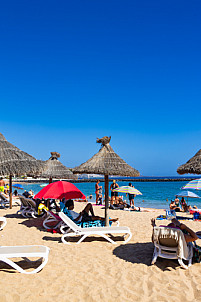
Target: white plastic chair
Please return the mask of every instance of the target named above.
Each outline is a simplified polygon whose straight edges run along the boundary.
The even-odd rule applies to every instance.
[[[59,215],[62,220],[66,225],[61,227],[61,231],[65,229],[66,226],[68,226],[72,232],[68,232],[70,231],[68,229],[66,233],[65,232],[61,239],[64,244],[70,243],[65,240],[65,238],[69,238],[73,236],[82,236],[78,242],[77,243],[77,244],[81,243],[84,239],[90,235],[97,235],[101,236],[113,244],[117,244],[111,238],[106,235],[109,234],[124,234],[124,238],[128,235],[129,235],[127,239],[123,242],[126,243],[131,239],[132,235],[131,230],[127,227],[98,227],[82,228],[77,225],[68,217],[62,212],[59,212]]]
[[[158,257],[169,259],[178,259],[179,264],[185,269],[187,269],[191,266],[192,262],[193,252],[193,247],[191,243],[187,244],[183,233],[180,229],[176,229],[164,227],[154,227],[153,230],[154,250],[151,264],[155,263]],[[188,261],[188,265],[184,265],[183,259],[187,261]],[[167,235],[168,231],[170,231],[169,233],[173,235],[168,237],[167,239]]]

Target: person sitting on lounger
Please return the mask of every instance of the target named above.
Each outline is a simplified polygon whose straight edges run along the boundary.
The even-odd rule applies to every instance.
[[[99,216],[95,216],[92,204],[90,203],[87,204],[83,210],[79,213],[73,211],[74,207],[74,203],[72,199],[70,199],[66,201],[65,205],[68,210],[69,210],[70,214],[72,217],[74,221],[81,222],[85,222],[99,220],[103,221],[106,219]],[[114,219],[110,219],[110,221],[114,222],[118,220],[118,218]],[[88,214],[90,213],[91,215]]]
[[[178,220],[174,218],[171,223],[167,225],[167,227],[172,228],[176,228],[182,230],[182,231],[184,234],[185,239],[187,243],[190,242],[192,242],[198,239],[201,234],[201,232],[198,232],[196,233],[184,224],[179,222]],[[153,217],[151,220],[151,224],[154,228],[156,225],[155,220]]]

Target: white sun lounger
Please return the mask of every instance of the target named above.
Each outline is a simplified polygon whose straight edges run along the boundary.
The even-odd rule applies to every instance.
[[[28,274],[33,274],[38,272],[47,264],[48,260],[49,248],[45,246],[34,245],[32,246],[1,246],[0,249],[0,261],[2,261],[9,265],[21,273]],[[19,257],[31,262],[28,258],[33,257],[39,257],[41,261],[43,259],[44,261],[35,269],[30,272],[25,271],[24,269],[10,259],[11,258],[17,258],[15,257],[20,258]]]
[[[4,208],[7,206],[9,206],[9,201],[4,195],[0,193],[0,206]]]
[[[0,217],[0,222],[4,222],[0,225],[0,230],[1,230],[6,226],[7,222],[7,221],[5,217]]]
[[[82,228],[78,226],[68,217],[62,212],[58,212],[60,217],[66,225],[67,226],[69,227],[72,232],[66,231],[68,232],[64,234],[61,239],[63,243],[67,244],[68,242],[64,239],[74,236],[82,236],[78,242],[77,243],[77,244],[81,243],[84,239],[90,235],[97,235],[101,236],[113,244],[117,244],[111,238],[106,235],[109,234],[124,234],[124,238],[128,235],[129,235],[127,239],[123,242],[126,243],[131,239],[132,235],[131,230],[127,227],[98,227]]]
[[[57,215],[50,211],[45,211],[47,212],[47,216],[44,220],[43,223],[43,227],[46,229],[51,229],[51,228],[53,229],[58,228],[58,230],[61,226],[62,225],[64,224],[62,220],[59,219],[61,218],[57,216]],[[52,223],[54,223],[52,222],[56,223],[53,227],[49,224]]]

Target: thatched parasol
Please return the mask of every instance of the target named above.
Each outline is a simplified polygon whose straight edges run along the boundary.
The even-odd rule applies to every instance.
[[[60,154],[57,152],[51,152],[51,157],[46,161],[42,163],[42,170],[40,176],[45,178],[49,178],[49,182],[52,182],[52,178],[63,179],[77,179],[77,178],[73,173],[73,172],[62,164],[58,159],[59,157],[60,159]]]
[[[138,171],[130,166],[122,159],[117,155],[109,144],[111,137],[106,136],[101,139],[97,139],[96,143],[100,143],[102,144],[101,148],[98,153],[97,153],[90,159],[88,161],[73,169],[73,173],[79,173],[84,174],[82,173],[93,174],[101,174],[105,175],[105,213],[106,225],[110,224],[109,223],[108,209],[109,201],[109,175],[128,176],[135,177],[140,175]]]
[[[187,163],[180,166],[177,170],[178,173],[181,174],[188,174],[186,173],[193,174],[201,174],[201,148],[191,159],[187,161]]]
[[[10,180],[10,208],[12,208],[12,176],[14,175],[18,176],[31,173],[35,173],[40,167],[40,165],[38,161],[33,157],[27,153],[23,151],[22,151],[7,141],[4,136],[0,133],[0,175],[3,176],[9,176]]]

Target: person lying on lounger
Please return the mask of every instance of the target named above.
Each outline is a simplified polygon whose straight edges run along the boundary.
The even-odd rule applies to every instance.
[[[74,221],[81,222],[85,222],[99,220],[103,221],[106,219],[99,216],[95,216],[92,204],[90,203],[87,204],[83,210],[79,213],[73,211],[74,207],[74,203],[72,199],[70,199],[65,202],[65,205],[68,210],[69,210],[70,214],[72,217]],[[117,218],[115,219],[110,219],[111,222],[115,222],[119,219]],[[90,213],[91,215],[88,214]]]
[[[171,223],[167,225],[167,227],[172,228],[176,228],[182,230],[182,231],[184,234],[185,239],[187,243],[190,242],[192,242],[198,239],[201,234],[201,232],[196,232],[196,233],[184,224],[179,222],[178,220],[174,218]],[[153,217],[151,220],[151,224],[154,228],[156,225],[155,220]]]

